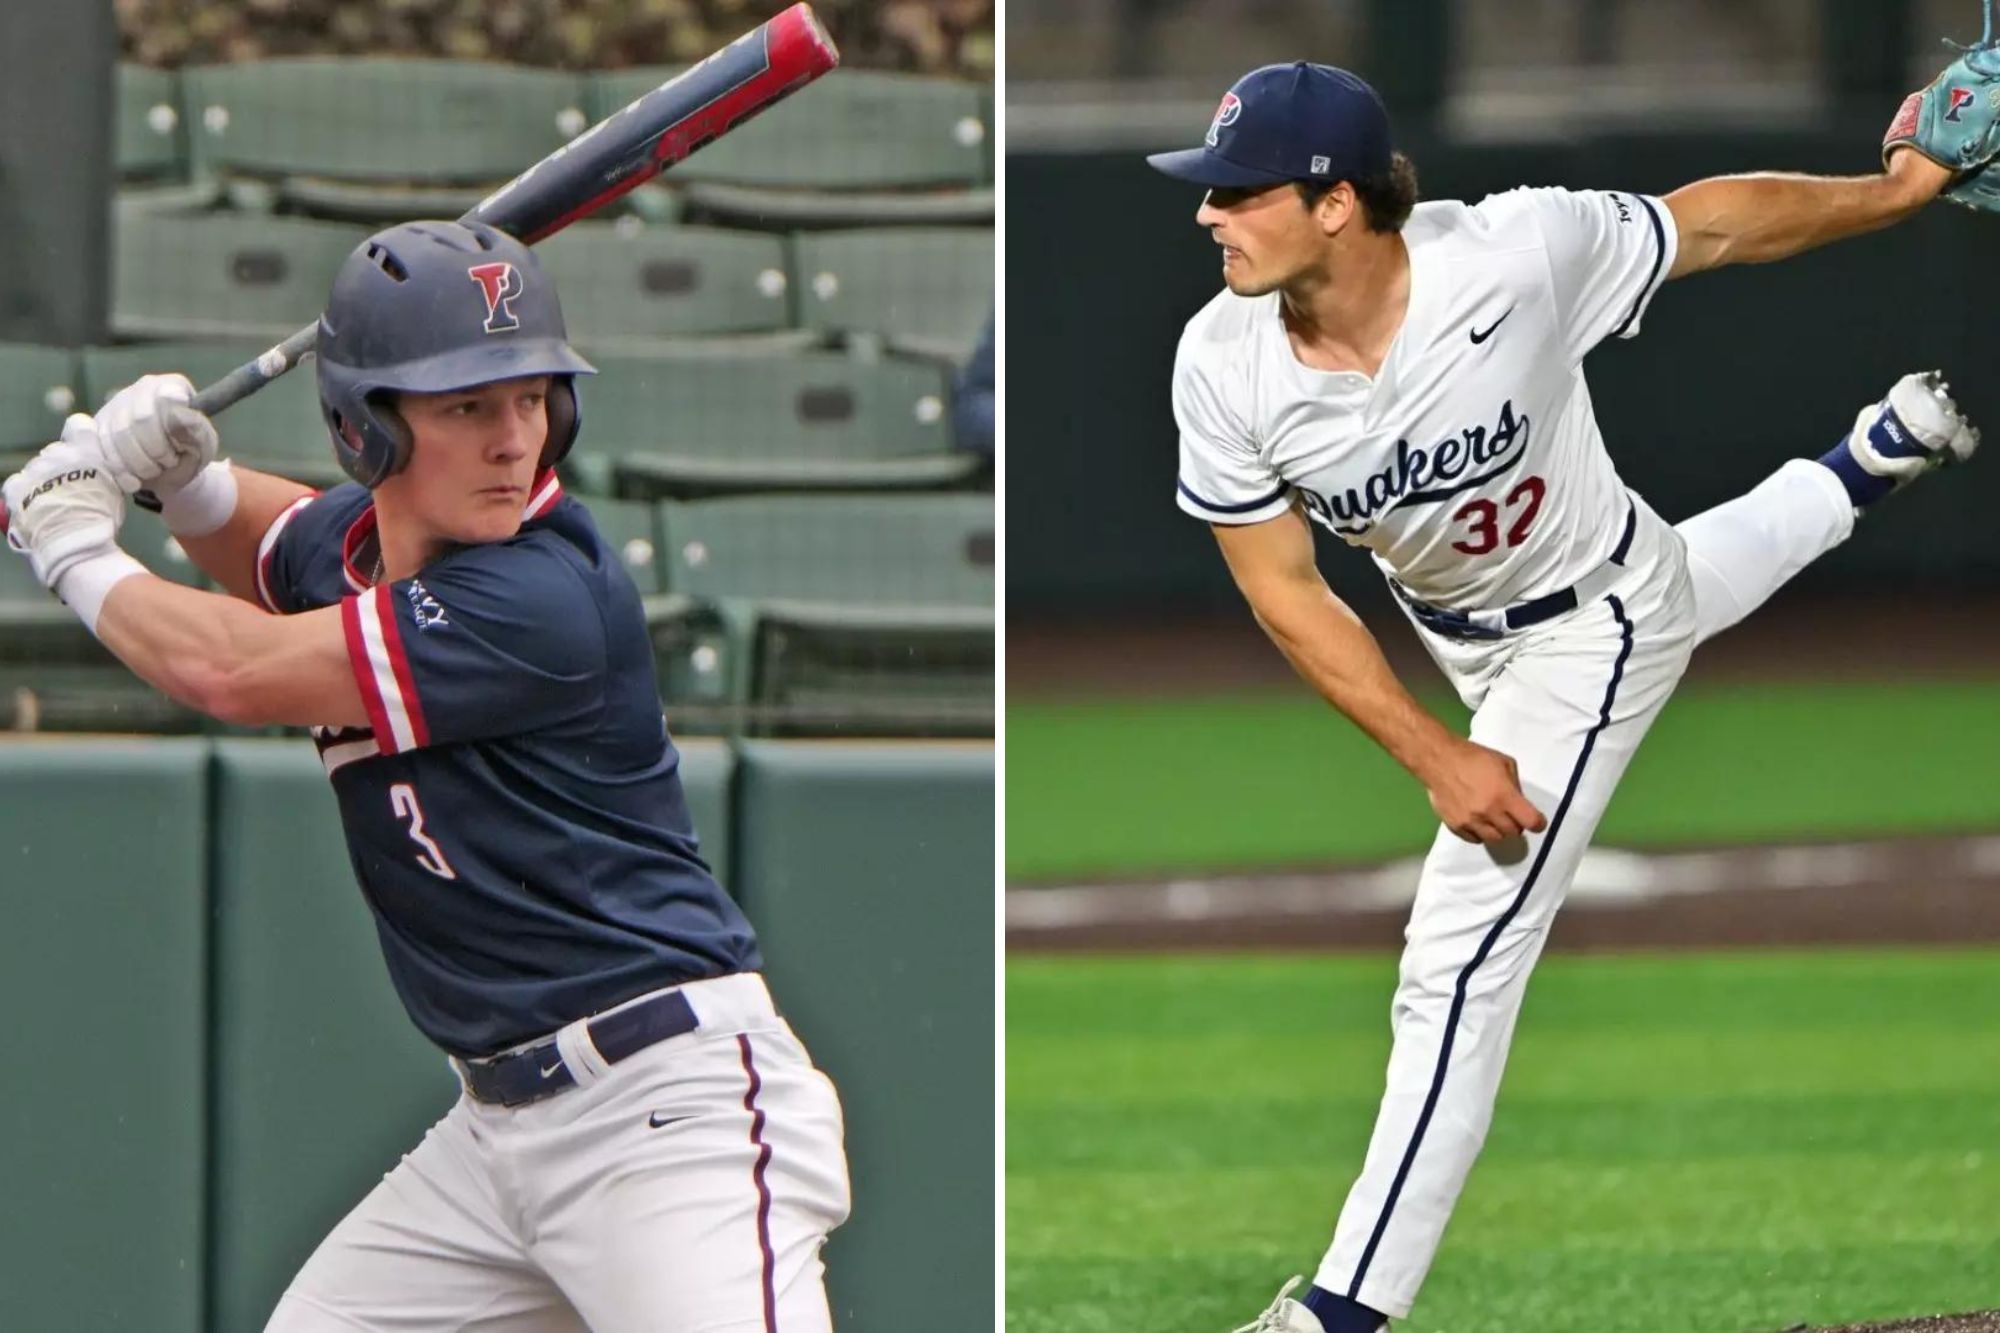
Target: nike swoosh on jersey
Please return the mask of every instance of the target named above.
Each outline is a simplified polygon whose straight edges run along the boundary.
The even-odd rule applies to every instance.
[[[663,1117],[657,1112],[653,1112],[649,1117],[648,1124],[650,1128],[656,1129],[693,1118],[690,1116],[671,1116]]]
[[[1513,306],[1483,332],[1477,329],[1471,330],[1470,335],[1471,342],[1475,345],[1482,344],[1490,338],[1512,313]]]

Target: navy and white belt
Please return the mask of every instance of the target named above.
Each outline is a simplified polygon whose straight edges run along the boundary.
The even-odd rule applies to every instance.
[[[1390,586],[1410,609],[1414,618],[1424,627],[1444,636],[1464,640],[1496,640],[1509,632],[1533,626],[1577,608],[1622,577],[1636,529],[1636,507],[1628,502],[1628,512],[1620,539],[1607,561],[1575,584],[1516,605],[1494,610],[1457,611],[1439,607],[1418,600],[1393,579]]]
[[[478,1102],[512,1107],[539,1101],[576,1085],[576,1079],[559,1052],[555,1038],[487,1060],[455,1060],[468,1093]],[[687,997],[678,990],[669,990],[588,1021],[586,1028],[590,1040],[608,1064],[616,1064],[661,1041],[695,1031],[699,1022]]]

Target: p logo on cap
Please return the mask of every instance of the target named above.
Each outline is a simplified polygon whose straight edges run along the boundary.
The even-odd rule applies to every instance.
[[[1212,189],[1262,188],[1302,178],[1362,180],[1387,172],[1394,157],[1387,115],[1376,92],[1354,74],[1331,66],[1294,62],[1261,67],[1239,78],[1215,107],[1201,147],[1150,154],[1147,162],[1165,174]],[[1255,105],[1255,115],[1243,115],[1249,105]]]
[[[1233,91],[1224,94],[1205,136],[1205,143],[1211,147],[1216,146],[1220,129],[1234,124],[1240,115],[1242,104],[1238,96]]]

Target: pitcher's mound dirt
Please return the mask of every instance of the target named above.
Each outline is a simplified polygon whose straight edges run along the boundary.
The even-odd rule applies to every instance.
[[[1832,1328],[1817,1327],[1800,1324],[1787,1329],[1784,1333],[2000,1333],[2000,1310],[1966,1314],[1930,1316],[1910,1320],[1844,1325]]]

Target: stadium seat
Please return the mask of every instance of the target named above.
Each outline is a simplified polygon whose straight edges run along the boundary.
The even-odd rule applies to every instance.
[[[761,335],[741,345],[771,350],[806,346],[812,336],[792,327],[785,248],[779,238],[697,228],[647,227],[626,223],[580,222],[536,246],[538,256],[559,289],[571,338],[583,348],[617,352],[675,351],[679,339],[723,335]]]
[[[260,337],[268,346],[314,320],[324,305],[337,268],[368,233],[365,229],[314,220],[224,214],[183,214],[120,206],[114,212],[111,327],[122,337]]]
[[[650,506],[633,501],[600,497],[582,499],[606,543],[616,551],[642,597],[660,596],[663,590],[657,549],[658,541],[656,517]]]
[[[203,718],[156,691],[114,658],[35,577],[27,560],[0,551],[0,731],[194,732],[203,729]],[[207,582],[169,534],[156,514],[129,509],[120,534],[120,545],[153,572],[191,587]]]
[[[585,126],[583,86],[575,74],[477,61],[339,57],[288,57],[188,68],[182,75],[194,162],[202,170],[275,182],[277,202],[326,216],[372,221],[461,214],[491,189],[560,147]]]
[[[981,100],[982,84],[885,72],[844,70],[762,113],[672,169],[676,181],[819,190],[972,189],[984,183],[984,153],[992,132]],[[677,70],[657,67],[602,73],[592,78],[593,119],[602,119],[674,75]]]
[[[992,231],[974,228],[885,228],[800,234],[794,238],[801,324],[851,339],[883,339],[893,348],[958,363],[968,356],[992,307],[994,264]]]
[[[725,732],[734,714],[722,669],[724,633],[719,615],[689,595],[666,591],[658,545],[657,515],[651,504],[605,497],[583,499],[604,538],[619,553],[639,592],[658,668],[661,693],[676,733]]]
[[[59,436],[65,415],[82,407],[75,355],[66,349],[26,344],[0,344],[0,466],[10,473],[25,458]]]
[[[989,129],[982,144],[983,166],[982,180],[989,185],[997,182],[998,177],[996,165],[997,157],[996,135],[989,130],[994,124],[995,93],[993,84],[989,82],[981,85],[980,96],[980,114],[984,123]]]
[[[746,496],[659,505],[667,589],[703,598],[856,605],[878,608],[991,609],[993,602],[993,499],[988,495]]]
[[[34,581],[25,561],[9,558],[20,570],[0,574],[0,705],[0,732],[195,733],[206,729],[203,716],[178,704],[137,678]]]
[[[688,594],[715,608],[725,629],[723,670],[731,698],[745,705],[743,731],[759,734],[837,732],[845,734],[986,733],[992,724],[994,525],[992,499],[982,495],[770,495],[660,504],[663,554],[669,590]]]
[[[186,153],[177,77],[170,71],[121,62],[116,73],[117,112],[114,126],[117,175],[122,182],[183,181],[186,177]]]
[[[169,531],[158,514],[136,506],[129,506],[119,534],[119,545],[156,575],[190,587],[205,588],[213,585]]]
[[[73,658],[89,637],[71,613],[37,579],[28,560],[11,551],[0,551],[0,659],[17,664],[31,664],[50,657]],[[49,651],[58,645],[64,650],[59,655]]]
[[[912,192],[789,190],[711,182],[690,184],[684,191],[684,216],[700,223],[775,231],[873,226],[992,226],[996,198],[992,189]]]
[[[324,488],[345,480],[334,459],[319,409],[313,365],[309,362],[230,407],[216,419],[224,454],[246,466]],[[84,403],[94,411],[116,390],[147,373],[181,372],[198,387],[211,383],[264,350],[265,343],[177,341],[87,349],[83,355]]]
[[[691,218],[772,231],[827,226],[992,224],[994,200],[987,165],[992,135],[988,88],[969,82],[883,72],[848,70],[781,104],[676,167],[673,178],[683,191]],[[656,68],[597,75],[592,95],[598,117],[609,114],[674,73],[672,69]]]
[[[862,361],[841,354],[816,352],[799,355],[688,359],[599,359],[600,374],[586,388],[590,451],[610,454],[616,493],[641,499],[682,498],[756,490],[937,488],[969,476],[979,460],[951,448],[947,376],[934,364],[905,360]]]

